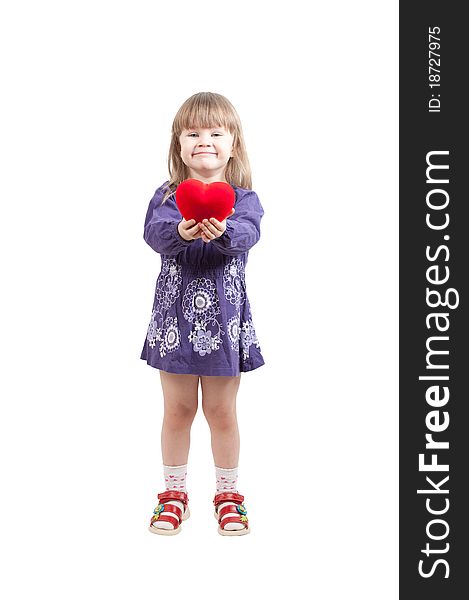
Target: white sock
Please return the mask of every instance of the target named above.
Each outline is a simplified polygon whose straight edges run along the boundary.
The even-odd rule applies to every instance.
[[[165,480],[166,490],[174,490],[186,493],[186,486],[187,464],[183,465],[177,466],[169,466],[163,465],[164,469],[164,476]]]
[[[186,493],[186,486],[187,464],[183,465],[177,466],[171,466],[163,465],[166,490],[173,490]],[[153,527],[165,529],[174,529],[172,523],[165,521],[160,521],[158,520],[153,523]],[[179,507],[184,514],[184,506],[182,502],[177,500],[166,501],[165,504],[172,504]],[[170,515],[177,519],[176,514],[169,512],[162,512],[161,515]]]
[[[237,493],[237,488],[238,468],[226,469],[215,466],[216,472],[216,494],[227,492]],[[244,528],[243,523],[227,523],[224,529],[229,530],[239,530]],[[217,512],[227,505],[233,505],[233,502],[222,502],[217,508]],[[233,513],[227,513],[224,517],[241,516],[238,512]]]
[[[236,494],[237,488],[238,468],[226,469],[215,466],[216,472],[216,493],[229,492],[235,492]]]

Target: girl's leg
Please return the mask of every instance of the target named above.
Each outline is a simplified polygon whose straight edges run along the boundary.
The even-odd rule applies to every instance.
[[[190,429],[198,408],[198,387],[199,375],[182,375],[170,373],[160,370],[160,375],[164,398],[164,416],[161,435],[161,444],[163,461],[164,465],[170,465],[175,466],[187,464],[190,442]]]
[[[208,376],[201,376],[202,398],[202,408],[210,428],[212,449],[215,465],[222,468],[231,469],[238,466],[239,450],[240,442],[236,411],[236,398],[240,383],[240,375],[236,377]]]
[[[201,377],[202,395],[202,407],[211,431],[211,440],[217,480],[217,493],[227,490],[237,492],[237,479],[239,451],[240,442],[236,411],[236,398],[240,383],[240,376],[234,377],[216,377]],[[246,531],[245,524],[238,522],[229,522],[224,525],[224,530],[230,531],[232,535],[242,535],[241,531]],[[217,505],[217,512],[233,502],[223,502]],[[238,513],[230,512],[223,517],[228,519],[233,517],[240,518]]]
[[[181,375],[170,373],[160,370],[160,376],[164,398],[164,415],[161,436],[161,443],[165,477],[166,489],[185,492],[186,469],[190,443],[190,429],[198,407],[198,376],[190,375]],[[154,533],[174,529],[174,524],[162,518],[154,521],[150,528]],[[184,511],[184,504],[180,501],[175,499],[166,501],[164,505],[171,504]],[[172,512],[162,511],[159,516],[174,516]]]

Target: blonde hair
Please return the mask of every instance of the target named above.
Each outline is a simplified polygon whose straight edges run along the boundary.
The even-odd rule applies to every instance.
[[[235,109],[228,99],[219,94],[210,92],[199,92],[187,99],[179,109],[173,121],[168,159],[169,181],[162,203],[172,194],[180,183],[190,177],[189,169],[184,163],[180,155],[181,149],[179,138],[183,130],[197,127],[201,128],[224,127],[233,135],[233,155],[229,160],[225,169],[225,177],[228,182],[241,188],[252,189],[252,176],[244,141],[241,123],[238,115]]]

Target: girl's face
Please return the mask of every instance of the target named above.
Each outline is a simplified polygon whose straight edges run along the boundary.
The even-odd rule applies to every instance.
[[[195,128],[183,130],[179,138],[181,149],[181,157],[184,163],[189,168],[191,178],[198,179],[207,183],[213,181],[225,181],[224,173],[227,164],[230,158],[233,154],[233,143],[234,139],[231,133],[223,127],[214,127],[212,128]]]

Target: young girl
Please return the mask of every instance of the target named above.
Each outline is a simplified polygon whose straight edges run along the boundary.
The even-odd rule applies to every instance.
[[[193,95],[181,106],[173,122],[168,164],[170,179],[157,189],[150,203],[145,220],[144,239],[161,257],[161,271],[157,279],[151,319],[141,356],[151,366],[159,369],[164,399],[164,415],[161,439],[166,492],[158,494],[159,503],[150,521],[150,531],[167,536],[179,533],[182,521],[189,517],[188,498],[185,485],[191,426],[198,407],[198,386],[200,378],[202,393],[202,408],[211,430],[211,441],[216,473],[215,515],[221,535],[243,535],[250,532],[243,496],[237,492],[237,471],[239,451],[239,434],[236,413],[236,400],[241,372],[252,371],[264,364],[246,292],[245,269],[249,249],[259,240],[261,219],[264,212],[256,193],[251,190],[251,174],[239,117],[230,102],[222,95],[206,92]],[[235,192],[235,207],[223,222],[211,217],[199,222],[182,218],[175,202],[175,191],[180,182],[191,177],[205,183],[220,181],[230,184]]]

